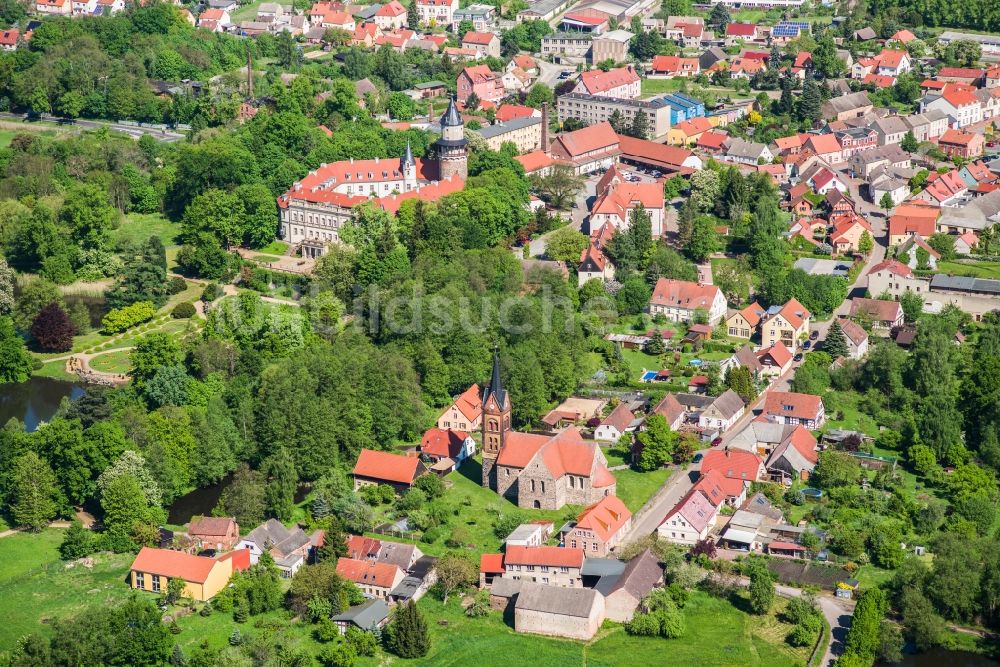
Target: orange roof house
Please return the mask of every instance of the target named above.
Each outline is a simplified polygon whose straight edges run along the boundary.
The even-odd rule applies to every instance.
[[[744,450],[732,449],[712,449],[707,452],[702,460],[701,473],[705,475],[715,472],[718,476],[716,482],[726,495],[728,501],[737,505],[741,504],[745,498],[746,490],[750,484],[760,478],[764,472],[764,467],[761,459],[756,454]]]
[[[575,525],[563,534],[563,543],[572,549],[581,548],[589,557],[604,557],[619,544],[631,528],[631,513],[620,499],[615,496],[608,496],[586,508],[577,518]]]
[[[771,421],[787,424],[800,424],[811,430],[819,429],[825,420],[825,409],[821,397],[815,395],[790,392],[767,392],[762,415]]]
[[[355,491],[367,485],[387,484],[394,487],[397,491],[409,488],[418,477],[426,471],[425,467],[417,456],[408,456],[386,452],[362,449],[353,471],[355,482]]]
[[[134,589],[160,593],[166,593],[170,579],[179,579],[185,582],[184,596],[199,601],[206,601],[212,598],[227,585],[232,573],[250,568],[249,550],[243,549],[214,558],[194,555],[179,551],[143,547],[134,560],[130,570],[130,586]]]
[[[405,577],[403,570],[397,565],[389,563],[366,560],[357,560],[350,558],[342,557],[337,560],[337,573],[342,577],[357,584],[366,596],[383,599],[387,598],[389,594]]]
[[[465,431],[475,431],[481,426],[482,409],[481,390],[478,384],[473,384],[464,392],[455,398],[454,402],[444,412],[438,419],[438,429],[453,429]]]

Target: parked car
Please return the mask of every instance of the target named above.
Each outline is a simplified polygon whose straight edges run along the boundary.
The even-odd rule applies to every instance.
[[[802,348],[806,350],[810,349],[811,345],[811,342],[807,340],[808,341],[804,341]]]
[[[703,454],[701,453],[696,453],[693,458],[692,461],[694,463],[699,463],[703,458]]]
[[[794,358],[793,360],[794,362],[798,362],[802,361],[803,357],[803,353],[797,353]]]
[[[811,332],[810,336],[810,340],[815,341],[819,336],[819,331],[815,330]]]

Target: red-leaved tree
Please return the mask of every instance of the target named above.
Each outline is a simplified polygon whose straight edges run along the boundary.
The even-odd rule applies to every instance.
[[[38,349],[45,352],[65,352],[72,349],[72,339],[75,333],[75,329],[67,314],[57,303],[53,302],[43,308],[35,318],[31,328],[31,335]]]

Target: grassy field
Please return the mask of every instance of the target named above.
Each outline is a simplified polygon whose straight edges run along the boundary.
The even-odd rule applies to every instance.
[[[661,79],[643,78],[641,82],[641,96],[646,97],[644,96],[676,92],[680,90],[685,80],[681,78],[665,79]]]
[[[660,488],[670,476],[671,470],[666,468],[662,468],[651,472],[638,472],[630,469],[614,471],[614,474],[618,481],[616,494],[633,513],[640,509]]]
[[[51,618],[75,614],[90,605],[104,604],[125,598],[129,593],[123,579],[133,556],[100,554],[94,557],[94,566],[89,568],[79,565],[69,569],[59,560],[57,548],[62,539],[63,530],[50,529],[38,534],[21,533],[0,539],[0,614],[0,651],[11,649],[20,637],[45,628]]]
[[[994,261],[977,261],[970,263],[955,261],[940,261],[937,265],[937,272],[970,277],[994,279],[1000,279],[1000,262]]]
[[[177,245],[177,237],[180,232],[180,225],[168,219],[161,214],[146,214],[130,213],[125,216],[119,226],[113,233],[113,240],[117,242],[126,241],[135,244],[140,244],[153,236],[159,236],[165,247],[169,248]]]

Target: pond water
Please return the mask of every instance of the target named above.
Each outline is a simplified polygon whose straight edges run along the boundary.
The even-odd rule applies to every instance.
[[[63,298],[68,308],[72,308],[75,304],[81,304],[87,308],[90,318],[90,324],[94,327],[100,327],[102,319],[107,313],[110,310],[104,298],[99,296],[81,295],[65,295]]]
[[[232,475],[228,475],[214,485],[194,490],[178,498],[167,508],[168,514],[168,523],[174,525],[182,525],[190,521],[192,517],[197,515],[210,516],[216,506],[223,491],[231,483]],[[294,499],[294,503],[300,503],[307,497],[310,487],[303,484],[298,487]]]
[[[896,664],[892,667],[940,667],[944,665],[951,667],[1000,667],[1000,662],[990,657],[975,653],[942,649],[935,649],[930,651],[918,654],[905,654],[901,662]]]
[[[21,420],[29,431],[34,431],[40,423],[48,421],[55,415],[63,398],[68,397],[72,399],[78,398],[85,392],[82,384],[41,377],[33,377],[24,383],[14,384],[0,384],[0,426],[13,418]]]

